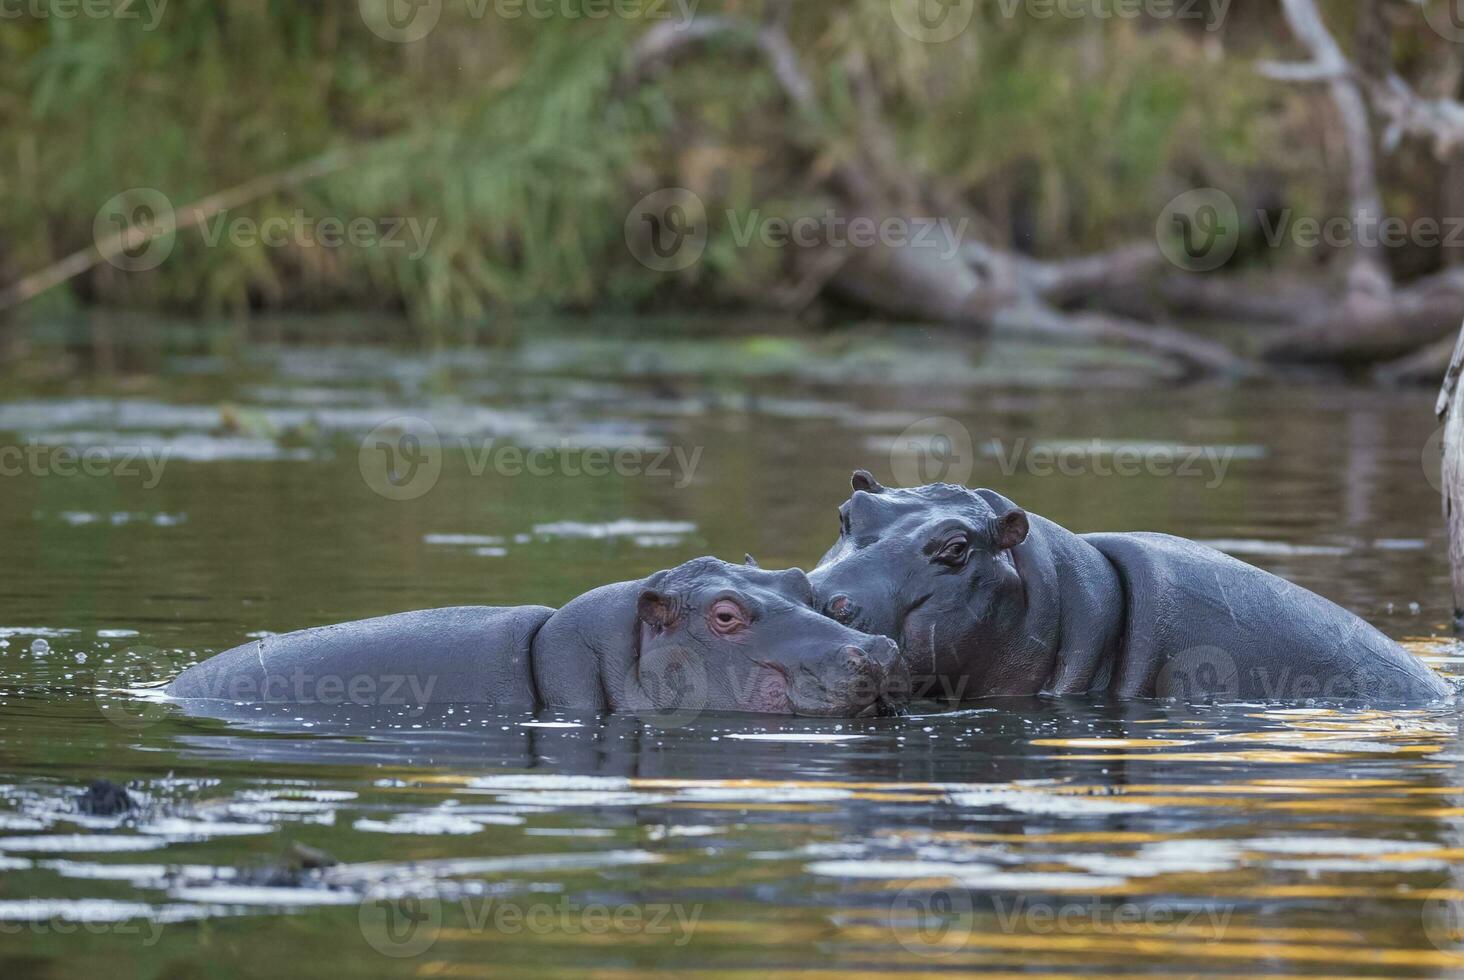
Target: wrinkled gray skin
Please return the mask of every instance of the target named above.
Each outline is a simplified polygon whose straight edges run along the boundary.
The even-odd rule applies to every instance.
[[[736,711],[842,717],[890,713],[908,696],[908,673],[895,644],[885,637],[864,635],[823,616],[815,609],[813,590],[802,570],[769,571],[703,557],[642,580],[609,585],[584,594],[557,611],[547,607],[461,607],[420,611],[266,637],[224,652],[183,672],[166,690],[173,698],[258,703],[413,705],[454,702],[587,711]]]
[[[1121,698],[1153,697],[1366,700],[1374,702],[1416,702],[1449,696],[1453,689],[1426,665],[1352,613],[1305,589],[1193,541],[1156,533],[1076,534],[1024,510],[994,491],[939,484],[909,489],[882,488],[866,471],[857,471],[851,498],[840,507],[840,537],[810,575],[825,613],[850,626],[894,638],[909,661],[917,695],[950,699],[1006,695],[1109,693]]]

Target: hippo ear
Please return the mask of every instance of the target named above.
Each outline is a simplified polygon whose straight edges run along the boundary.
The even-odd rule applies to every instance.
[[[876,494],[883,493],[885,489],[868,470],[858,469],[852,474],[851,483],[853,490]]]
[[[744,565],[748,567],[757,568],[761,567],[756,560],[750,553],[746,553],[745,556]]]
[[[992,523],[993,533],[993,545],[996,550],[1008,550],[1022,544],[1029,532],[1029,520],[1024,510],[1015,508],[994,519]]]
[[[652,589],[642,591],[638,599],[637,610],[639,620],[647,624],[662,630],[668,629],[675,624],[679,617],[679,605],[674,595],[657,591]]]

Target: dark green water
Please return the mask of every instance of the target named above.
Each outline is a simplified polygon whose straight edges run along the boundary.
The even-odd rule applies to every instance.
[[[695,325],[667,324],[659,337],[561,336],[530,329],[516,348],[413,354],[319,339],[284,347],[133,325],[37,342],[0,388],[0,948],[0,976],[367,976],[888,974],[1453,976],[1464,968],[1455,946],[1464,922],[1464,761],[1456,712],[1339,711],[1303,706],[1009,702],[856,723],[707,715],[678,724],[635,718],[498,717],[464,709],[376,718],[372,727],[281,712],[244,727],[194,717],[116,689],[154,680],[253,634],[442,604],[549,602],[707,554],[810,567],[832,539],[851,468],[865,466],[890,483],[938,477],[991,486],[1075,530],[1154,529],[1208,540],[1349,606],[1452,672],[1446,563],[1431,468],[1432,395],[1329,384],[1175,388],[1133,358],[1011,345],[968,346],[910,331],[825,338],[696,339]],[[70,801],[96,776],[129,782],[144,808],[125,820],[80,817]],[[283,871],[296,844],[325,850],[341,863],[325,870]],[[109,451],[74,461],[55,447]],[[380,478],[390,457],[401,485]]]

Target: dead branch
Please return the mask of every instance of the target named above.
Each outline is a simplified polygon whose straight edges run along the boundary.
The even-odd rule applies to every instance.
[[[1174,361],[1191,373],[1245,374],[1249,366],[1224,346],[1165,327],[1096,313],[1062,311],[1059,305],[1077,301],[1105,287],[1134,282],[1148,275],[1163,259],[1154,242],[1143,242],[1089,257],[1046,263],[976,241],[959,241],[946,248],[896,247],[882,243],[871,247],[832,249],[840,257],[814,264],[815,273],[801,282],[795,294],[800,305],[811,299],[810,290],[825,288],[874,311],[895,317],[1145,349]],[[870,65],[858,50],[844,62],[859,120],[852,130],[834,130],[779,19],[773,17],[759,26],[732,16],[700,17],[686,30],[667,23],[652,28],[631,48],[623,75],[631,83],[662,70],[717,40],[760,55],[804,125],[801,135],[834,150],[829,189],[849,213],[881,225],[892,218],[911,224],[933,213],[981,226],[953,191],[900,157],[898,140],[887,121]]]
[[[1311,55],[1311,63],[1298,66],[1263,64],[1259,69],[1273,79],[1325,81],[1344,133],[1349,162],[1349,190],[1351,213],[1356,227],[1366,218],[1382,219],[1384,212],[1377,181],[1372,130],[1364,97],[1351,65],[1326,26],[1313,0],[1282,0],[1283,11],[1292,33]],[[1379,254],[1377,242],[1363,243],[1355,238],[1350,246],[1352,257],[1347,279],[1348,293],[1386,294],[1391,288],[1392,280]]]
[[[210,195],[160,218],[158,222],[147,227],[133,226],[71,254],[50,266],[23,278],[0,293],[0,312],[6,311],[123,253],[137,248],[159,237],[202,224],[218,213],[242,206],[262,197],[341,170],[358,157],[358,150],[335,150],[283,171],[257,177],[231,188]]]

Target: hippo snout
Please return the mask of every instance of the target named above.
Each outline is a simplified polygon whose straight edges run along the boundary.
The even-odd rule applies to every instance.
[[[858,662],[863,669],[871,669],[886,677],[895,667],[903,664],[898,646],[895,642],[885,637],[871,637],[862,645],[850,645],[845,647],[845,655],[852,661]]]
[[[887,638],[871,636],[858,643],[845,644],[830,657],[802,673],[795,686],[794,700],[801,714],[866,715],[895,714],[910,699],[911,687],[908,667],[896,644]]]

